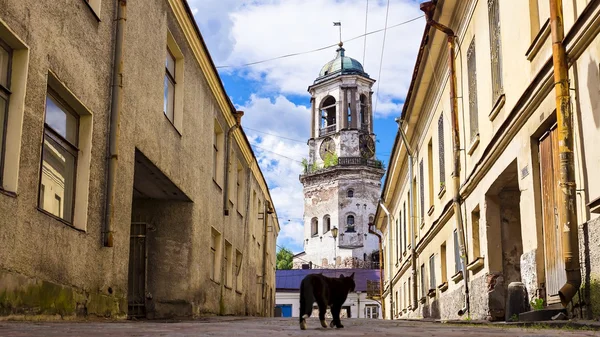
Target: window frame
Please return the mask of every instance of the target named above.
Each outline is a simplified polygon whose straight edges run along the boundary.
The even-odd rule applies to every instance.
[[[345,232],[353,233],[356,232],[355,228],[356,222],[355,215],[353,214],[348,214],[346,217],[346,221]],[[352,219],[352,224],[349,223],[349,220]]]
[[[170,47],[167,44],[167,57],[165,65],[165,79],[169,81],[173,85],[172,102],[172,115],[171,119],[166,111],[163,111],[164,114],[170,122],[174,125],[175,115],[175,105],[176,99],[175,97],[177,89],[176,72],[177,74],[177,60],[173,54]],[[173,70],[174,74],[171,74],[168,65],[169,57],[171,58],[173,65]],[[167,111],[170,103],[168,102],[169,98],[168,87],[167,88]]]
[[[78,228],[74,226],[75,210],[77,186],[78,164],[80,152],[79,146],[80,128],[80,121],[81,117],[65,100],[61,98],[55,90],[48,86],[45,97],[52,99],[65,114],[70,114],[76,118],[76,123],[75,127],[76,131],[75,138],[78,144],[73,144],[47,123],[46,124],[47,110],[47,103],[44,104],[44,132],[42,138],[38,185],[38,201],[37,208],[42,212],[74,228]],[[40,206],[41,202],[40,195],[41,191],[44,159],[44,145],[47,136],[50,139],[64,150],[74,157],[74,162],[72,182],[72,200],[70,213],[71,217],[71,221],[64,219],[64,209],[62,216],[57,216]]]
[[[9,113],[10,97],[12,93],[10,89],[11,85],[12,72],[13,50],[10,46],[1,39],[0,40],[0,48],[4,49],[8,54],[8,62],[6,72],[6,76],[7,80],[6,87],[0,83],[0,99],[3,99],[5,102],[5,106],[4,111],[0,111],[0,114],[4,114],[3,124],[0,127],[0,175],[0,189],[2,189],[3,183],[4,170],[6,147],[7,132],[8,126]],[[1,68],[0,71],[4,71]]]

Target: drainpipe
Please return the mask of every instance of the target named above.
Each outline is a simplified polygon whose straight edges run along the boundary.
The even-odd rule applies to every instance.
[[[414,152],[403,129],[402,125],[403,121],[397,117],[395,120],[398,124],[398,129],[408,154],[409,182],[409,188],[411,197],[409,200],[409,217],[411,228],[411,265],[413,282],[412,283],[412,308],[416,310],[418,304],[417,295],[417,270],[416,264],[417,260],[416,255],[416,226],[414,226],[414,216],[413,212],[414,206],[414,189],[412,181],[413,179],[413,172]]]
[[[559,184],[562,195],[559,206],[559,225],[562,230],[562,250],[566,273],[567,281],[558,292],[562,304],[565,308],[578,291],[581,285],[581,275],[579,261],[578,223],[576,209],[576,188],[573,149],[574,151],[573,141],[574,137],[573,120],[570,98],[567,57],[565,47],[563,43],[564,35],[562,0],[550,0],[550,23],[552,35],[555,91],[556,99],[557,124],[559,151]]]
[[[380,282],[380,299],[384,298],[383,297],[383,276],[382,255],[382,238],[380,234],[372,230],[372,228],[373,224],[370,224],[369,229],[369,233],[374,235],[378,237],[379,259]],[[382,308],[383,312],[385,310],[385,306],[383,300],[382,302]],[[385,315],[385,311],[381,314]]]
[[[241,118],[245,112],[241,111],[237,111],[233,113],[236,120],[235,124],[226,130],[225,139],[225,150],[224,173],[223,209],[225,217],[229,215],[229,205],[228,201],[229,195],[229,170],[230,166],[229,163],[230,158],[231,136],[235,130],[241,125]]]
[[[450,74],[450,89],[451,109],[453,148],[453,170],[452,174],[453,186],[453,203],[458,233],[462,267],[462,272],[465,285],[465,306],[458,313],[460,316],[469,311],[469,287],[468,274],[466,267],[468,263],[467,258],[465,242],[464,227],[462,216],[460,190],[460,141],[458,117],[457,84],[455,64],[455,35],[452,29],[433,20],[433,15],[436,5],[434,1],[430,1],[421,4],[420,8],[425,14],[428,25],[441,31],[447,35],[448,55],[448,62]]]
[[[103,243],[104,247],[113,247],[113,239],[114,231],[113,227],[114,217],[115,189],[115,183],[118,160],[118,145],[119,123],[119,117],[121,109],[121,99],[123,83],[123,46],[126,17],[126,12],[127,0],[117,0],[117,14],[115,38],[115,48],[112,81],[111,106],[111,110],[109,130],[109,150],[107,168],[107,188],[105,204],[105,220],[103,232]]]
[[[264,228],[263,239],[263,255],[262,278],[262,295],[263,309],[262,311],[264,316],[266,316],[266,291],[265,293],[266,285],[266,275],[267,257],[266,259],[267,251],[267,243],[268,235],[267,237],[268,227],[268,221],[267,214],[271,214],[274,212],[272,208],[269,200],[265,200],[264,206],[263,221]]]
[[[394,308],[393,304],[392,277],[392,241],[391,226],[390,219],[392,219],[392,224],[393,222],[392,216],[385,206],[381,200],[380,205],[386,214],[387,216],[387,230],[388,242],[388,266],[389,264],[388,271],[389,286],[390,306],[390,320],[393,320]]]

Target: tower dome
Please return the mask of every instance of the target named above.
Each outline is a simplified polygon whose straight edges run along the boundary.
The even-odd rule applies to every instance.
[[[326,63],[322,68],[317,79],[314,81],[317,83],[334,76],[340,75],[355,74],[364,76],[369,77],[367,73],[365,73],[362,64],[358,61],[352,58],[345,56],[345,50],[343,47],[343,43],[340,42],[339,47],[337,50],[337,56],[332,60]]]

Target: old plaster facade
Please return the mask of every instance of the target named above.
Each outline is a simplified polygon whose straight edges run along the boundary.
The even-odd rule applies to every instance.
[[[45,1],[7,0],[0,7],[0,183],[0,316],[61,316],[148,317],[192,317],[206,314],[273,315],[275,278],[275,242],[280,229],[268,189],[240,122],[243,113],[236,112],[222,85],[186,1],[178,0],[126,1],[62,1],[60,5]],[[111,125],[116,131],[111,138]]]
[[[313,268],[376,268],[378,264],[378,238],[368,231],[374,216],[384,170],[375,155],[375,136],[373,132],[372,99],[371,87],[375,81],[368,76],[359,62],[345,55],[345,51],[341,43],[336,58],[326,64],[313,84],[308,89],[311,95],[312,110],[311,127],[311,137],[308,141],[309,155],[304,172],[300,177],[304,193],[304,251],[294,257],[294,268],[300,268],[304,265],[312,263]],[[340,232],[336,238],[332,235],[334,227]]]
[[[548,0],[511,1],[467,1],[446,0],[437,2],[433,19],[453,29],[457,37],[456,70],[459,102],[458,111],[460,142],[460,197],[465,234],[470,317],[476,319],[505,320],[507,286],[512,282],[523,282],[530,300],[541,299],[546,307],[559,304],[557,293],[566,280],[561,248],[561,232],[555,218],[557,157],[556,113]],[[383,203],[390,216],[380,206],[374,222],[385,234],[385,315],[387,319],[408,318],[458,318],[460,310],[465,307],[465,283],[458,245],[457,228],[452,204],[452,145],[450,117],[450,94],[446,34],[432,28],[426,28],[411,84],[401,117],[401,124],[414,151],[413,176],[409,177],[407,148],[397,135],[382,195]],[[600,179],[593,169],[599,165],[600,109],[598,94],[600,54],[600,5],[599,1],[563,1],[566,49],[569,56],[569,72],[575,132],[575,156],[580,250],[579,259],[583,280],[579,293],[569,305],[570,314],[579,317],[600,317],[600,267],[597,242],[600,230],[597,204],[600,196]],[[410,184],[414,187],[414,208],[410,209]]]

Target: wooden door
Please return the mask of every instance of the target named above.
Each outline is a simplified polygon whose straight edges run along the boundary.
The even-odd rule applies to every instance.
[[[559,168],[558,147],[558,133],[555,125],[549,131],[540,138],[539,147],[541,179],[542,206],[546,279],[546,297],[547,304],[551,304],[560,302],[558,292],[560,288],[566,281],[565,266],[562,254],[562,238],[558,218],[558,209],[560,193],[558,183]]]

